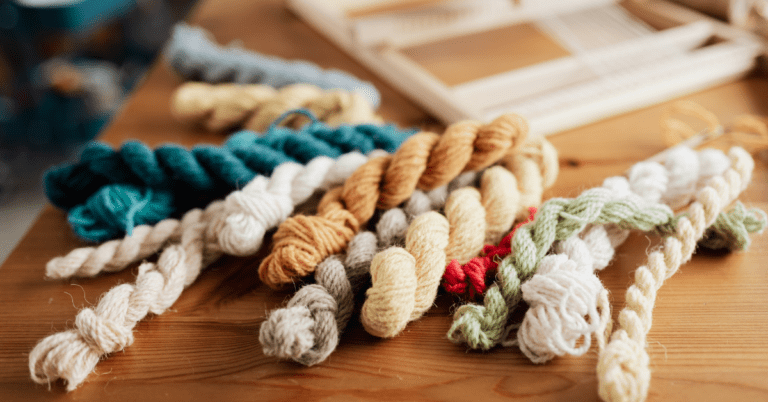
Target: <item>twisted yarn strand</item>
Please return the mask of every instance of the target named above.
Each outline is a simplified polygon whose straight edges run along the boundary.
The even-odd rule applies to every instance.
[[[263,261],[259,268],[260,275],[270,287],[276,288],[291,281],[294,274],[308,274],[325,257],[342,251],[351,237],[337,230],[338,225],[354,220],[359,225],[369,221],[376,209],[391,209],[407,199],[417,187],[428,190],[446,184],[462,172],[482,169],[500,160],[503,156],[516,148],[527,133],[525,122],[516,115],[504,115],[485,126],[469,121],[457,123],[450,126],[442,136],[426,132],[419,133],[407,140],[395,154],[389,157],[373,158],[363,165],[345,182],[338,203],[340,208],[332,210],[332,215],[320,213],[315,217],[297,216],[287,220],[278,228],[272,253]],[[542,141],[537,143],[539,153],[555,153],[550,144]],[[540,165],[543,177],[550,177],[551,173],[544,171],[558,168],[554,165]],[[324,236],[311,236],[312,232],[322,232]],[[540,160],[551,161],[553,157],[549,156]]]
[[[141,265],[135,284],[124,284],[113,288],[101,299],[95,309],[85,308],[77,314],[74,329],[51,335],[40,341],[30,353],[29,367],[31,378],[39,384],[47,384],[60,378],[65,380],[68,391],[72,391],[85,380],[102,356],[124,349],[133,342],[133,327],[149,313],[161,314],[175,302],[185,287],[192,283],[199,273],[204,263],[208,263],[218,256],[204,255],[202,247],[206,233],[206,224],[201,222],[182,234],[181,243],[169,246],[161,255],[157,264],[145,263]],[[207,215],[215,215],[222,206],[219,202],[210,205],[206,211]]]
[[[751,241],[749,235],[751,233],[762,233],[768,219],[768,215],[762,210],[755,208],[747,210],[742,203],[737,201],[733,208],[728,212],[719,214],[716,220],[707,230],[703,237],[697,244],[708,249],[745,250],[749,247]]]
[[[713,177],[706,187],[697,192],[695,200],[677,223],[676,232],[665,238],[662,248],[649,254],[647,264],[638,268],[635,273],[635,282],[626,292],[626,307],[619,314],[619,329],[614,332],[609,343],[599,356],[597,369],[599,382],[599,395],[605,401],[641,401],[647,397],[650,381],[649,355],[645,347],[647,334],[652,324],[652,310],[658,290],[666,279],[672,276],[680,266],[691,258],[698,240],[702,238],[706,228],[714,223],[719,213],[743,191],[750,181],[755,162],[745,150],[735,147],[728,152],[733,166],[722,175]]]
[[[339,254],[327,258],[319,264],[315,272],[316,284],[302,287],[288,303],[286,307],[271,311],[262,325],[259,338],[265,354],[283,359],[291,359],[299,363],[310,366],[324,361],[337,346],[340,334],[345,328],[354,308],[354,297],[368,282],[371,261],[379,246],[395,243],[405,235],[408,220],[430,210],[442,207],[447,189],[446,185],[427,194],[417,190],[402,209],[398,208],[387,211],[377,223],[377,234],[365,231],[358,234],[351,240],[345,257]],[[330,300],[335,300],[336,309],[317,309],[317,305],[326,306],[331,305]]]
[[[302,108],[307,109],[320,120],[331,126],[343,124],[370,123],[381,123],[381,118],[375,115],[374,111],[366,99],[358,94],[339,90],[325,91],[311,84],[293,84],[277,90],[265,85],[210,84],[198,82],[188,82],[179,87],[174,93],[172,100],[172,112],[177,119],[185,123],[201,125],[211,131],[222,131],[239,127],[259,132],[265,131],[278,117],[291,110]],[[296,116],[284,122],[287,126],[295,128],[307,121]]]
[[[431,305],[435,297],[450,240],[448,219],[435,212],[430,212],[416,217],[409,227],[406,236],[406,249],[391,247],[375,255],[371,263],[372,286],[366,291],[366,299],[361,312],[361,322],[368,333],[381,337],[392,337],[400,333],[408,322],[421,316]],[[451,210],[454,224],[457,216],[479,212],[484,215],[477,190],[471,189],[462,189],[452,193],[446,205],[446,210]],[[479,231],[473,230],[474,237],[481,240],[484,235],[483,226]],[[480,216],[483,222],[485,216]]]
[[[601,315],[597,305],[598,299],[604,290],[602,284],[593,271],[605,267],[613,255],[613,251],[608,233],[603,226],[593,226],[582,233],[583,237],[575,236],[558,244],[555,249],[557,253],[543,258],[535,275],[521,286],[523,298],[530,306],[517,333],[517,343],[524,354],[534,363],[543,363],[557,356],[568,354],[579,356],[586,352],[591,347],[591,334],[599,330],[601,323]]]
[[[517,185],[510,184],[506,189],[509,193],[495,197],[484,198],[484,204],[502,204],[492,208],[486,206],[486,210],[494,210],[498,207],[505,206],[510,209],[502,213],[515,213],[520,220],[532,221],[537,206],[541,203],[544,188],[551,186],[557,176],[557,169],[544,169],[548,174],[545,178],[537,165],[541,164],[553,166],[557,164],[556,154],[548,152],[537,152],[537,147],[529,143],[521,147],[519,154],[503,161],[503,165],[517,177],[521,178]],[[510,232],[502,242],[504,246],[498,247],[494,246],[509,228],[505,221],[489,215],[486,220],[489,225],[493,225],[497,222],[504,223],[496,228],[490,229],[485,242],[489,243],[483,250],[484,256],[473,258],[462,265],[461,261],[453,260],[448,263],[444,277],[444,287],[448,292],[458,294],[469,294],[470,298],[484,293],[486,288],[486,276],[495,271],[498,265],[497,258],[502,258],[511,253],[511,238],[515,231]]]
[[[217,259],[221,254],[218,245],[217,234],[225,218],[224,203],[219,200],[209,205],[198,222],[187,227],[181,235],[180,244],[172,244],[164,249],[156,265],[148,263],[141,266],[135,285],[126,284],[115,287],[100,300],[95,310],[88,308],[81,310],[76,319],[74,329],[49,336],[38,343],[30,354],[30,375],[35,382],[43,384],[62,379],[67,383],[67,389],[71,391],[81,384],[102,357],[132,344],[132,328],[149,313],[161,314],[177,300],[184,288],[194,282],[202,269]],[[337,161],[336,168],[330,170],[324,179],[314,184],[333,186],[344,180],[343,172],[355,171],[347,166],[340,166],[360,159]],[[273,186],[271,182],[264,185],[264,191],[278,199],[292,193],[292,184],[277,183]],[[187,213],[201,213],[198,209]],[[301,194],[312,194],[302,190]]]
[[[170,39],[163,53],[170,66],[185,79],[212,82],[260,83],[278,88],[297,83],[309,83],[326,90],[339,89],[357,93],[365,97],[373,108],[378,108],[381,99],[378,90],[371,83],[360,80],[348,73],[333,69],[324,70],[315,64],[305,61],[289,61],[252,52],[232,45],[225,47],[220,46],[213,41],[211,35],[201,28],[179,23],[174,28]]]

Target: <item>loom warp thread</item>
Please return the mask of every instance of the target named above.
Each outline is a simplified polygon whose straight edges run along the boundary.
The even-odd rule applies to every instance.
[[[263,132],[281,115],[291,110],[302,108],[308,110],[321,121],[331,126],[337,126],[341,124],[380,123],[382,118],[376,116],[373,109],[366,99],[358,94],[339,90],[323,90],[311,84],[295,84],[284,87],[278,90],[266,85],[210,84],[198,82],[190,82],[182,85],[174,93],[172,100],[172,112],[179,121],[189,124],[200,125],[211,131],[222,131],[241,127],[248,130]],[[300,116],[292,116],[282,122],[288,127],[297,128],[308,121]]]
[[[333,69],[324,70],[315,64],[305,61],[289,61],[252,52],[233,45],[225,47],[220,46],[213,41],[210,34],[201,28],[179,23],[174,28],[168,44],[164,52],[164,56],[172,68],[186,80],[201,80],[212,83],[225,82],[234,82],[242,84],[259,83],[278,88],[297,83],[309,83],[324,89],[341,89],[358,93],[366,98],[374,108],[378,108],[381,99],[378,91],[371,83],[360,80],[348,73]]]
[[[407,199],[417,187],[428,190],[445,184],[462,172],[482,169],[496,162],[509,153],[516,154],[531,153],[536,161],[520,162],[540,170],[545,188],[552,184],[558,168],[556,152],[546,140],[535,140],[518,150],[527,132],[527,126],[519,116],[509,114],[498,118],[488,125],[467,121],[451,125],[442,136],[425,132],[417,134],[403,144],[396,154],[390,157],[372,159],[345,182],[337,202],[339,207],[326,211],[319,211],[317,217],[295,216],[281,224],[273,238],[274,244],[273,251],[260,265],[259,274],[265,284],[276,288],[292,281],[294,277],[309,274],[319,262],[328,256],[342,251],[359,226],[369,220],[377,208],[390,209]],[[321,233],[324,235],[311,237],[309,233]],[[523,205],[532,200],[523,200]]]

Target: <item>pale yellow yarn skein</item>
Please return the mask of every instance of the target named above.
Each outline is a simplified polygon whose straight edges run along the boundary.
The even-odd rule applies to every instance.
[[[479,219],[469,222],[481,227],[480,233],[474,232],[481,243],[484,238],[485,212],[480,201],[480,194],[474,187],[454,191],[445,204],[447,218],[435,212],[426,213],[415,218],[406,233],[406,250],[395,246],[376,255],[371,264],[372,286],[366,293],[366,299],[361,312],[361,321],[367,332],[380,337],[394,337],[404,329],[408,322],[421,316],[431,305],[436,295],[439,282],[445,265],[451,235],[449,220],[455,214],[454,219],[471,217],[478,218],[477,213],[481,211]],[[453,253],[462,253],[459,245],[454,247]],[[402,286],[411,283],[417,284],[413,288]]]
[[[443,267],[453,259],[457,259],[461,263],[465,263],[480,252],[484,244],[486,224],[486,211],[481,202],[481,194],[476,188],[466,188],[453,192],[445,204],[445,215],[448,220],[450,233],[447,247],[443,248],[445,256],[440,263]],[[417,251],[422,247],[418,243],[418,237],[414,236],[413,248],[407,246],[407,249]],[[435,276],[439,279],[442,275],[442,269],[440,274]]]
[[[652,323],[652,312],[657,293],[663,282],[674,274],[682,264],[690,260],[699,240],[708,226],[714,222],[720,212],[745,189],[751,178],[754,162],[743,148],[733,147],[729,153],[733,166],[721,176],[713,177],[705,188],[698,192],[695,200],[678,222],[676,233],[664,239],[663,247],[649,255],[648,264],[637,269],[635,273],[635,282],[626,292],[626,306],[619,314],[619,329],[614,332],[608,345],[599,352],[597,371],[599,383],[599,395],[605,401],[641,401],[647,398],[651,378],[646,338]]]
[[[511,225],[515,220],[519,208],[520,194],[516,177],[509,170],[499,167],[493,167],[486,170],[481,177],[480,190],[482,197],[482,204],[486,212],[486,232],[484,244],[497,244],[509,231]]]
[[[199,124],[211,131],[222,131],[242,125],[251,112],[260,105],[275,97],[277,92],[274,88],[263,85],[248,85],[226,84],[214,85],[196,82],[190,82],[182,85],[174,92],[171,103],[171,112],[177,120],[189,124]]]
[[[406,249],[392,248],[383,252],[372,262],[371,272],[376,274],[361,313],[361,321],[368,332],[379,337],[393,337],[400,333],[409,322],[419,318],[433,305],[446,264],[454,259],[464,263],[479,253],[489,236],[496,237],[502,236],[513,224],[518,211],[520,194],[515,176],[504,167],[497,166],[486,169],[481,178],[481,193],[472,187],[454,191],[446,202],[445,217],[437,213],[425,214],[416,218],[409,227],[406,237]],[[539,186],[534,186],[534,192],[541,188],[542,176],[537,165],[536,173],[526,172],[539,179]],[[411,290],[414,282],[417,286]]]
[[[406,245],[409,251],[399,247],[392,247],[376,254],[371,263],[371,275],[373,286],[367,290],[365,303],[361,312],[361,322],[368,333],[381,337],[393,337],[401,332],[409,321],[418,317],[417,311],[424,311],[430,307],[423,307],[425,297],[416,298],[417,289],[424,290],[426,276],[431,276],[429,269],[416,270],[420,258],[443,264],[449,236],[449,225],[447,219],[439,213],[433,211],[417,216],[410,226],[406,235]],[[412,250],[413,240],[416,236],[420,237],[418,250]],[[441,270],[432,268],[432,272]],[[437,287],[433,285],[436,294]]]
[[[300,108],[308,109],[320,120],[332,126],[343,124],[378,123],[382,121],[365,98],[358,94],[339,90],[326,91],[309,84],[296,84],[287,86],[278,90],[266,85],[213,84],[190,82],[179,87],[174,93],[171,104],[172,113],[181,122],[200,125],[211,131],[222,131],[240,127],[260,132],[265,131],[276,118],[288,111]],[[281,123],[293,127],[299,127],[308,121],[304,116],[291,116]]]

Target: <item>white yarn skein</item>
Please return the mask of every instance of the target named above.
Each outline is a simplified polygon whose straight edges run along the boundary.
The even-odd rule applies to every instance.
[[[146,263],[141,266],[135,284],[124,284],[111,289],[99,302],[95,309],[85,308],[77,314],[74,329],[51,335],[40,341],[30,353],[29,367],[31,378],[37,383],[48,384],[59,379],[64,379],[70,392],[82,383],[103,356],[123,349],[133,342],[132,331],[137,322],[145,317],[148,313],[161,314],[177,300],[184,288],[194,282],[201,270],[219,257],[218,236],[227,217],[223,201],[217,201],[210,204],[205,211],[193,210],[186,213],[195,216],[194,222],[181,234],[180,243],[166,247],[156,264]],[[316,177],[315,187],[337,185],[345,179],[344,174],[354,172],[348,164],[360,162],[359,156],[353,159],[337,160],[324,177]],[[281,173],[265,184],[263,192],[254,194],[282,199],[288,194],[294,194],[292,184],[279,183],[284,179]],[[303,179],[310,176],[299,174],[293,177]],[[302,191],[295,194],[310,194],[314,191]]]
[[[274,170],[271,178],[259,175],[250,182],[241,190],[232,192],[224,202],[224,214],[230,216],[221,227],[214,240],[226,245],[244,236],[250,241],[251,249],[258,250],[266,231],[286,219],[295,206],[305,201],[318,189],[326,189],[344,182],[349,175],[372,156],[380,155],[385,151],[374,151],[367,157],[355,151],[345,154],[336,160],[325,156],[315,157],[305,166],[290,162],[283,163]],[[196,224],[199,215],[186,213],[181,221],[167,218],[153,226],[143,225],[134,228],[133,234],[117,240],[112,240],[95,247],[87,247],[75,249],[65,256],[52,259],[46,266],[46,278],[61,279],[72,277],[92,277],[103,271],[112,272],[121,270],[158,252],[170,244],[179,243],[182,234],[192,225]],[[233,233],[233,230],[243,230],[244,234]],[[231,248],[222,247],[225,253]]]
[[[521,287],[523,298],[530,306],[514,341],[505,341],[504,346],[518,345],[523,353],[534,363],[543,363],[557,356],[568,354],[580,356],[591,347],[591,334],[596,333],[600,348],[605,346],[604,334],[610,319],[607,291],[593,272],[607,267],[613,257],[614,249],[625,241],[630,231],[620,229],[614,225],[589,226],[583,233],[555,245],[555,254],[545,257],[535,275]],[[698,187],[714,176],[722,174],[730,165],[728,157],[720,151],[708,149],[697,153],[691,149],[679,147],[671,151],[665,168],[655,162],[640,162],[631,168],[628,175],[629,180],[622,177],[607,178],[603,186],[610,189],[617,199],[630,196],[630,192],[652,203],[664,200],[679,205],[685,200],[690,200]]]
[[[266,231],[287,219],[292,212],[293,206],[309,198],[318,187],[326,189],[332,184],[337,184],[340,178],[346,178],[367,160],[361,153],[350,153],[341,157],[337,163],[330,157],[316,157],[306,167],[293,163],[282,164],[273,172],[273,176],[280,176],[281,180],[273,180],[269,182],[288,187],[279,192],[283,197],[273,197],[271,192],[265,190],[266,185],[265,180],[254,180],[241,190],[231,193],[225,200],[226,220],[219,233],[219,244],[223,252],[231,255],[246,256],[255,254],[261,246]],[[381,155],[384,151],[373,151],[371,155]]]

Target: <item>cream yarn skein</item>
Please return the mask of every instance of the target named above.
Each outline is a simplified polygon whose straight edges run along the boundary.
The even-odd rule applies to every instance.
[[[199,82],[190,82],[182,85],[174,92],[171,108],[174,116],[181,122],[201,125],[211,131],[223,131],[241,127],[245,129],[261,132],[265,131],[278,117],[291,110],[302,108],[308,109],[321,121],[331,126],[343,124],[378,123],[382,121],[365,98],[359,94],[340,90],[323,90],[316,86],[308,84],[295,84],[284,87],[278,90],[266,85],[246,84],[210,84]],[[296,116],[287,118],[283,124],[293,127],[297,127],[306,122],[306,118]]]

